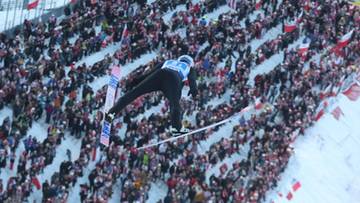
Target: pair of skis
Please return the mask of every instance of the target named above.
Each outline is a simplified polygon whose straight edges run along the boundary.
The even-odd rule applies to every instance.
[[[110,80],[108,84],[105,102],[104,109],[103,113],[104,111],[103,117],[105,118],[106,113],[108,112],[110,108],[114,105],[116,96],[117,88],[118,85],[120,80],[120,67],[118,66],[113,66],[111,72],[111,76]],[[103,119],[103,123],[101,132],[100,143],[107,147],[108,147],[110,143],[111,123]]]

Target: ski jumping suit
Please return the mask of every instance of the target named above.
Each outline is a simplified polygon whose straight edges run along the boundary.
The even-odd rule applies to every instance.
[[[171,121],[171,125],[179,131],[182,127],[181,108],[179,103],[184,82],[188,79],[190,88],[189,94],[192,94],[193,98],[197,94],[196,79],[196,74],[194,69],[189,67],[186,63],[175,60],[168,60],[160,67],[161,63],[151,71],[151,72],[136,79],[139,81],[137,85],[118,100],[108,113],[118,113],[129,104],[140,96],[151,92],[158,91],[162,91],[164,95],[169,101],[170,105]]]

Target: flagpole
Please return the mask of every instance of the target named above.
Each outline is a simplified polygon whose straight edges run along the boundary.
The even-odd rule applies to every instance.
[[[51,0],[50,5],[50,7],[48,8],[52,9],[53,7],[52,8],[53,4],[53,0]]]
[[[46,0],[43,0],[42,3],[43,3],[41,17],[43,15],[46,9]]]
[[[35,13],[35,17],[32,19],[36,19],[38,16],[39,12],[40,8],[39,10],[40,7],[37,3],[35,10],[36,8]]]
[[[15,3],[14,13],[13,18],[12,27],[16,26],[15,25],[15,19],[17,11],[18,1],[16,0]]]
[[[23,22],[23,18],[22,20],[23,16],[24,6],[24,1],[22,0],[21,10],[20,19],[20,24],[24,23]]]
[[[9,11],[10,7],[9,9],[10,5],[10,2],[8,2],[7,11],[6,12],[6,16],[4,30],[6,30],[7,26],[8,17]]]

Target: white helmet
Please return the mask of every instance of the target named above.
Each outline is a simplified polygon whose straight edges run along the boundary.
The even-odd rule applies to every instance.
[[[179,57],[178,60],[178,61],[183,62],[187,64],[191,67],[194,67],[194,61],[192,57],[188,55],[183,55]]]

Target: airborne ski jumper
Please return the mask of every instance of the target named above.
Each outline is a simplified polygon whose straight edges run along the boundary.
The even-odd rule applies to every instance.
[[[162,91],[164,95],[169,101],[170,105],[171,123],[170,131],[173,133],[181,133],[188,132],[188,130],[182,127],[181,112],[180,101],[182,89],[185,81],[189,81],[190,90],[188,94],[194,97],[197,95],[196,75],[194,68],[194,63],[193,58],[187,55],[183,55],[176,60],[168,60],[153,69],[151,72],[136,79],[138,82],[132,89],[120,98],[108,112],[107,119],[112,120],[114,116],[129,104],[139,97],[147,93],[158,91]]]

